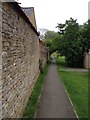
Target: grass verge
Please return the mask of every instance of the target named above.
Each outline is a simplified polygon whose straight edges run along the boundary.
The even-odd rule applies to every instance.
[[[69,96],[71,99],[75,109],[80,119],[81,118],[88,118],[88,72],[79,72],[65,71],[60,68],[64,68],[65,66],[64,61],[65,63],[64,58],[60,58],[60,56],[57,60],[57,64],[58,72],[63,83],[64,84],[67,91],[69,95]]]
[[[37,81],[32,93],[30,97],[24,112],[23,117],[24,118],[34,118],[35,113],[38,108],[39,102],[39,97],[41,93],[42,85],[43,87],[44,79],[45,77],[48,72],[48,70],[49,64],[47,64],[44,69],[43,73],[41,73]]]

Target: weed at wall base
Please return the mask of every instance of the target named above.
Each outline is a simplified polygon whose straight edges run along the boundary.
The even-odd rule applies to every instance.
[[[44,69],[42,75],[41,73],[36,83],[32,93],[30,97],[24,112],[23,117],[24,118],[34,118],[35,113],[38,108],[39,104],[39,97],[41,93],[41,91],[44,81],[44,79],[48,71],[49,64],[47,64]]]

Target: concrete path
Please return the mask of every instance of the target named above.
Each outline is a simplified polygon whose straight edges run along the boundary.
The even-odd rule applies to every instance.
[[[61,81],[60,81],[57,71],[56,65],[54,64],[55,62],[55,60],[53,60],[51,65],[50,66],[48,73],[46,77],[45,82],[41,96],[40,103],[40,105],[38,111],[36,115],[36,118],[76,118],[76,116],[72,107],[69,100],[64,88]]]

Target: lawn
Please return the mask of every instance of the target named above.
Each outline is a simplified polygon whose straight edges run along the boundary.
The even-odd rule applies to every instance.
[[[58,72],[63,83],[65,87],[66,88],[70,98],[71,98],[72,102],[77,113],[80,119],[81,118],[87,118],[88,116],[88,72],[78,72],[66,71],[60,68],[65,68],[65,62],[64,57],[59,57],[57,60],[57,64]]]
[[[43,72],[44,73],[41,73],[37,81],[32,93],[30,97],[24,112],[23,117],[24,118],[34,118],[36,110],[38,109],[39,103],[39,97],[41,93],[42,88],[44,81],[44,79],[48,71],[49,64],[47,64],[44,69]]]

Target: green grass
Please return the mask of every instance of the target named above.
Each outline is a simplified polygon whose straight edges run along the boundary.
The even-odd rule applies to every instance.
[[[58,57],[57,60],[57,65],[61,68],[65,68],[66,66],[65,61],[65,57],[63,55],[62,57]]]
[[[39,97],[41,93],[41,91],[44,81],[44,79],[48,71],[49,64],[47,64],[44,69],[43,73],[41,74],[40,75],[37,81],[32,93],[30,97],[24,112],[23,117],[24,118],[34,118],[35,113],[38,108],[39,104]]]
[[[65,64],[64,58],[60,58],[58,59],[57,60],[57,66],[60,77],[62,81],[65,86],[65,88],[66,88],[69,95],[71,99],[75,109],[80,119],[81,118],[87,118],[88,116],[88,72],[71,72],[73,71],[69,72],[71,71],[67,72],[69,71],[60,70],[60,68],[64,68],[65,66],[64,62]]]

